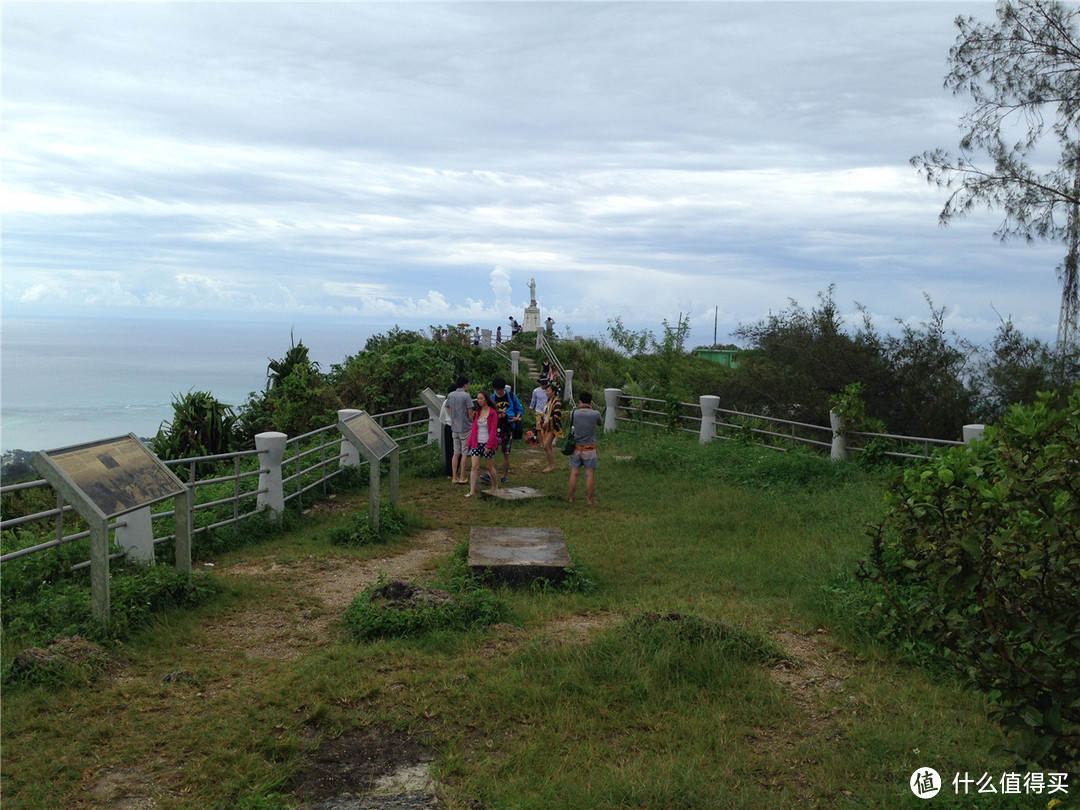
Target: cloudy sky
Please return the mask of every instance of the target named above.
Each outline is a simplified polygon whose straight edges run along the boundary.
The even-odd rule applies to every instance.
[[[960,335],[983,340],[1010,314],[1025,333],[1052,340],[1058,314],[1060,246],[999,245],[991,235],[1001,215],[985,212],[943,230],[936,221],[944,196],[917,175],[908,158],[932,147],[955,148],[964,104],[941,87],[958,13],[993,21],[993,3],[637,3],[23,3],[3,2],[3,315],[83,315],[359,322],[375,329],[462,322],[493,327],[522,312],[534,277],[542,313],[578,334],[602,334],[609,317],[652,331],[688,312],[696,344],[712,343],[715,314],[721,343],[737,327],[798,301],[807,307],[831,283],[844,313],[864,304],[885,329],[897,318],[925,320],[928,294]]]

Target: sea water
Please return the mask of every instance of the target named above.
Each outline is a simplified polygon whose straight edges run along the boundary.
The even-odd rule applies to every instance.
[[[162,423],[172,420],[172,402],[190,391],[207,391],[224,404],[243,405],[251,392],[264,390],[269,360],[283,358],[295,339],[309,348],[309,356],[325,370],[362,350],[368,337],[378,331],[346,322],[300,324],[263,322],[234,322],[128,319],[50,318],[4,318],[0,330],[0,451],[53,449],[133,433],[141,437],[153,437]]]

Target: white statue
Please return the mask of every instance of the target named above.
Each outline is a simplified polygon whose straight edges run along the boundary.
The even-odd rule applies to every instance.
[[[537,305],[535,288],[536,284],[534,279],[530,279],[530,283],[529,283],[531,303],[530,304],[531,307],[536,307]]]

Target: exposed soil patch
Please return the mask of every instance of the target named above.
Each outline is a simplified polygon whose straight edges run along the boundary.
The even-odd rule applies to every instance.
[[[162,758],[154,758],[149,761],[138,765],[123,765],[110,768],[104,771],[97,779],[89,793],[97,806],[110,808],[110,810],[148,810],[157,807],[157,777],[156,770],[164,766]]]
[[[250,657],[289,660],[297,658],[309,647],[323,644],[330,633],[330,628],[356,596],[383,576],[388,579],[405,581],[430,578],[455,545],[454,539],[443,531],[434,530],[423,533],[415,538],[413,547],[399,554],[376,559],[360,560],[344,557],[314,557],[284,561],[243,562],[221,569],[230,575],[249,576],[285,582],[298,597],[292,603],[278,606],[262,606],[209,628],[216,649],[241,651]]]
[[[834,645],[825,633],[801,633],[784,630],[771,635],[772,640],[778,643],[789,657],[767,669],[769,676],[789,694],[803,714],[797,723],[790,725],[790,732],[781,734],[765,730],[745,740],[758,752],[787,761],[786,770],[763,774],[761,785],[775,786],[785,782],[793,785],[810,800],[814,789],[804,774],[803,762],[793,755],[796,745],[802,741],[812,739],[820,742],[823,747],[842,739],[844,734],[840,716],[844,711],[839,705],[850,706],[853,710],[863,703],[861,697],[850,689],[849,680],[855,671],[856,664],[847,653]]]
[[[768,671],[772,679],[786,689],[802,707],[812,710],[821,694],[845,692],[846,682],[853,670],[853,665],[846,653],[832,645],[824,634],[803,634],[790,631],[781,631],[772,637],[792,659],[778,663]]]

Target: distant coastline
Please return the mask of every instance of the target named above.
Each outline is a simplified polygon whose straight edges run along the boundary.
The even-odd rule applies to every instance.
[[[120,435],[154,436],[161,422],[172,420],[172,401],[190,391],[207,391],[226,404],[241,406],[250,392],[262,390],[269,361],[284,355],[294,338],[309,347],[312,358],[326,368],[363,349],[370,331],[357,323],[272,321],[229,322],[188,319],[168,320],[71,317],[7,317],[5,313],[0,344],[0,450],[4,455],[69,446]]]

